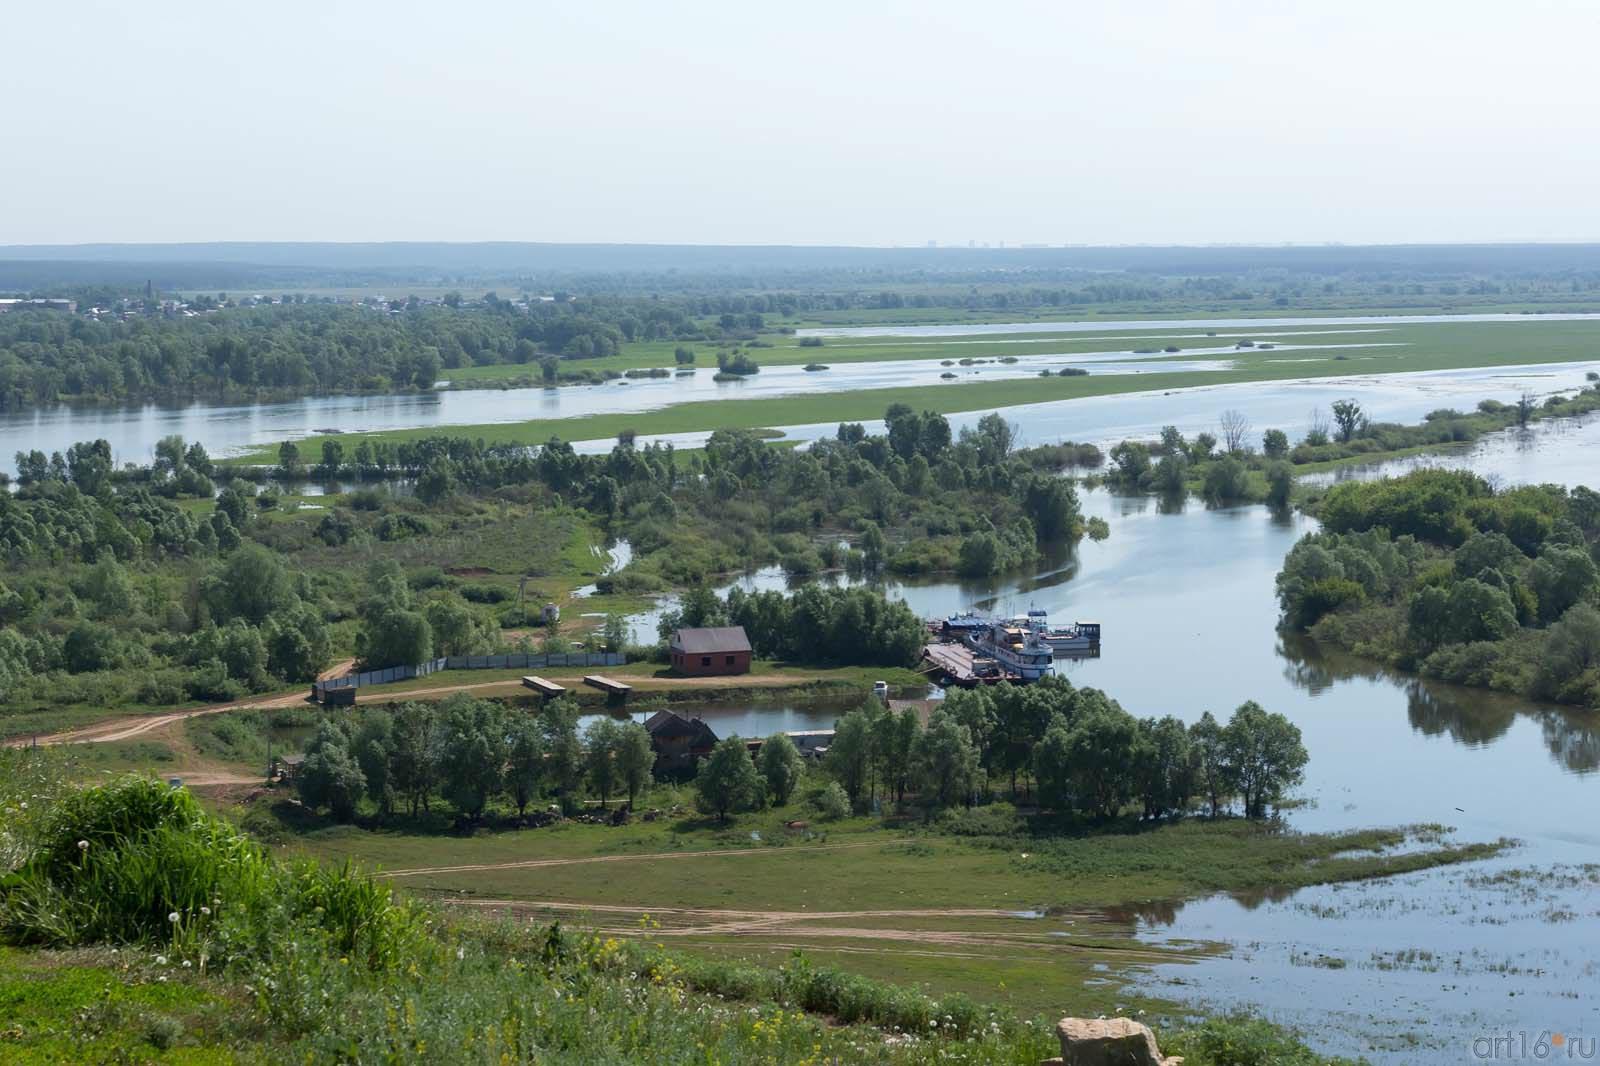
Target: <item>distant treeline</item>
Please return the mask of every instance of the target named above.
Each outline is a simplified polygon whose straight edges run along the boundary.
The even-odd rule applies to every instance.
[[[695,340],[761,325],[759,315],[746,314],[703,327],[694,319],[701,309],[629,300],[534,302],[522,307],[497,299],[466,307],[400,302],[390,310],[307,302],[223,308],[186,317],[142,315],[125,320],[97,320],[45,310],[0,314],[0,410],[65,400],[132,401],[166,398],[225,399],[351,391],[391,391],[430,388],[443,371],[481,364],[536,362],[542,358],[580,359],[615,354],[626,340]]]

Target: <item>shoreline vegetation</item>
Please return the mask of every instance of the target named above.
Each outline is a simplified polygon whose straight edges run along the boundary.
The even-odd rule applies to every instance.
[[[1322,531],[1305,537],[1290,551],[1276,580],[1284,627],[1363,657],[1442,680],[1600,710],[1600,572],[1594,560],[1600,545],[1600,495],[1588,488],[1547,485],[1497,489],[1471,472],[1423,469],[1395,478],[1335,485],[1307,507],[1322,522]]]
[[[1079,480],[1091,487],[1103,482],[1123,492],[1140,492],[1174,500],[1193,494],[1212,504],[1263,502],[1275,507],[1287,507],[1297,491],[1293,479],[1350,466],[1372,464],[1418,455],[1445,453],[1471,446],[1487,435],[1548,420],[1584,417],[1600,410],[1600,373],[1590,372],[1587,386],[1570,395],[1561,392],[1540,399],[1526,393],[1509,403],[1486,398],[1469,412],[1444,407],[1428,413],[1419,424],[1372,423],[1355,399],[1336,401],[1329,412],[1314,411],[1313,423],[1304,438],[1292,444],[1283,430],[1254,426],[1247,413],[1233,408],[1221,413],[1216,433],[1202,432],[1190,441],[1170,425],[1153,441],[1123,441],[1110,450],[1106,473],[1083,475]],[[1301,490],[1301,495],[1315,498],[1320,492]]]
[[[909,878],[923,884],[929,906],[997,902],[987,922],[1027,920],[1014,914],[1018,887],[1042,904],[1110,910],[1158,886],[1174,896],[1372,877],[1489,857],[1505,844],[1449,844],[1441,827],[1300,835],[1252,818],[1161,819],[1159,827],[1089,826],[1025,816],[1007,803],[965,808],[958,802],[935,820],[829,811],[828,791],[853,778],[846,757],[817,771],[764,757],[756,770],[739,742],[730,763],[757,773],[767,801],[745,814],[724,807],[719,818],[672,812],[665,820],[442,834],[444,811],[418,809],[410,764],[412,726],[436,715],[455,723],[423,788],[463,818],[552,787],[569,813],[629,792],[627,739],[590,736],[586,751],[572,733],[571,709],[548,708],[526,743],[515,730],[507,752],[508,793],[485,792],[481,754],[491,705],[461,699],[436,710],[369,711],[344,729],[325,722],[311,746],[300,788],[307,808],[264,793],[227,810],[242,816],[248,837],[182,792],[148,780],[124,779],[80,790],[67,752],[0,751],[0,803],[8,815],[0,870],[0,937],[27,952],[0,949],[0,982],[27,1022],[14,1038],[46,1057],[66,1041],[136,1054],[185,1049],[322,1056],[356,1038],[376,1055],[424,1058],[423,1041],[494,1062],[517,1030],[556,1056],[640,1054],[647,1047],[654,1061],[704,1061],[709,1047],[735,1061],[813,1062],[820,1052],[856,1062],[1034,1062],[1049,1051],[1051,1022],[1061,1014],[1114,1010],[1114,1004],[1142,1003],[1164,1044],[1202,1066],[1327,1062],[1291,1036],[1243,1016],[1196,1021],[1188,1011],[1094,983],[1086,959],[1047,946],[1008,946],[1004,937],[970,950],[966,977],[907,954],[895,958],[898,981],[889,985],[826,962],[839,941],[790,930],[804,945],[779,966],[743,962],[737,941],[682,950],[672,907],[654,916],[649,901],[621,903],[620,924],[582,913],[522,907],[495,854],[525,857],[530,840],[552,859],[548,875],[532,871],[534,900],[627,887],[617,878],[595,882],[585,861],[639,862],[666,847],[679,857],[652,880],[657,894],[693,904],[681,874],[700,881],[683,856],[721,864],[717,881],[766,907],[799,905],[808,886],[834,899],[833,881],[848,878],[856,906],[873,906]],[[413,853],[439,868],[395,872],[413,892],[472,876],[482,890],[511,893],[511,922],[488,909],[425,903],[359,868],[374,862],[403,867]],[[333,827],[309,806],[339,805],[339,789],[407,798],[420,823],[380,831]],[[913,739],[914,790],[926,802],[962,759],[938,754],[957,735],[931,721],[924,740]],[[71,979],[99,985],[109,971],[123,993],[85,1029],[67,1017],[78,1008]],[[1102,960],[1133,963],[1135,945],[1110,925],[1077,937]],[[1238,757],[1278,751],[1276,787],[1292,782],[1296,756],[1276,744],[1241,740]],[[695,780],[696,807],[715,815],[726,776],[708,771]],[[915,942],[949,918],[893,924],[878,936]],[[1092,690],[1017,689],[1017,697],[1104,700]],[[1047,988],[1030,987],[1013,958],[1022,949],[1026,966],[1050,967]],[[810,817],[824,835],[788,841],[795,819]],[[322,861],[271,858],[258,839]],[[1225,730],[1278,727],[1243,712]],[[663,804],[685,794],[671,785],[645,785]],[[1259,771],[1229,779],[1248,801]],[[1082,725],[1105,719],[1108,709],[1073,708]],[[906,982],[939,975],[935,995]],[[866,719],[863,738],[887,734]]]

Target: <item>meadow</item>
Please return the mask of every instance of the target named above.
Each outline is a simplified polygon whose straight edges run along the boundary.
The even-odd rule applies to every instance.
[[[792,337],[750,352],[757,362],[775,365],[861,361],[994,359],[1129,348],[1130,358],[1150,365],[1142,374],[1096,374],[1091,362],[1086,376],[955,381],[939,385],[808,393],[789,396],[685,402],[646,412],[447,427],[431,426],[369,434],[333,435],[349,450],[363,437],[397,441],[447,434],[495,442],[542,444],[554,436],[567,441],[604,439],[625,432],[657,434],[875,420],[893,403],[949,414],[1069,399],[1242,383],[1600,360],[1600,321],[1440,323],[1384,326],[1380,333],[1319,334],[1323,348],[1236,348],[1227,337],[1176,337],[1140,329],[1137,338],[1027,335],[830,341],[822,348],[800,348]],[[642,345],[611,358],[638,368],[670,362],[672,345]],[[1225,358],[1234,365],[1223,371],[1161,370],[1162,364],[1198,356]],[[275,446],[249,452],[237,461],[257,463],[275,460]],[[485,383],[514,369],[499,365],[473,369]],[[1165,348],[1168,342],[1185,350],[1133,356],[1133,349]],[[300,444],[306,454],[316,454],[323,436]],[[1294,330],[1281,330],[1272,337],[1290,344]],[[1223,331],[1247,340],[1247,331],[1231,328]],[[1362,342],[1384,347],[1337,347]],[[699,362],[714,364],[703,351]],[[584,360],[598,368],[605,360]]]

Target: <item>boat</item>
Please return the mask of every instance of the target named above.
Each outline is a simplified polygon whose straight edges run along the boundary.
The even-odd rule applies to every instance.
[[[1038,680],[1052,671],[1054,654],[1051,648],[1038,638],[1027,625],[1017,625],[1010,621],[989,620],[985,626],[961,626],[961,640],[977,654],[992,658],[1002,670],[1024,681]]]
[[[1101,625],[1097,622],[1077,622],[1069,626],[1053,626],[1049,624],[1046,610],[1031,607],[1023,620],[1031,633],[1055,652],[1070,653],[1085,653],[1098,651],[1101,639]]]

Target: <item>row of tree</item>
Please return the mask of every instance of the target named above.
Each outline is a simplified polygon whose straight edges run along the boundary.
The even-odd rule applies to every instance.
[[[295,784],[306,805],[330,811],[335,818],[348,821],[367,808],[383,818],[403,811],[414,818],[430,811],[433,801],[443,797],[465,819],[480,820],[491,803],[503,799],[521,814],[550,797],[571,813],[589,795],[606,805],[613,796],[626,796],[630,805],[651,782],[655,758],[648,733],[639,723],[600,718],[581,731],[577,703],[568,697],[547,703],[538,713],[457,694],[437,704],[416,702],[358,712],[347,718],[325,720],[309,745]]]

